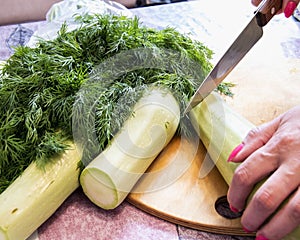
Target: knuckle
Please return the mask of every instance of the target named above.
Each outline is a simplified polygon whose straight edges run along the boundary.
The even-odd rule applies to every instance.
[[[298,202],[292,202],[291,205],[291,214],[292,220],[293,218],[296,222],[300,223],[300,201],[296,201]]]
[[[234,175],[234,179],[236,183],[237,182],[240,186],[249,186],[250,184],[250,180],[248,170],[243,166],[239,166],[236,170]]]
[[[286,132],[283,134],[282,134],[278,140],[280,142],[277,144],[283,144],[283,146],[288,146],[294,142],[296,138],[295,138],[294,134],[293,134]]]
[[[273,152],[265,151],[260,151],[255,154],[257,154],[256,157],[258,159],[266,159],[264,160],[272,158],[273,154]]]
[[[256,128],[252,128],[248,133],[247,137],[252,138],[257,137],[258,136],[260,132],[260,128],[258,127],[254,127]]]
[[[265,142],[265,139],[266,137],[263,129],[262,126],[258,126],[256,127],[251,129],[248,133],[246,137],[246,141],[250,141],[248,142],[255,140],[255,142],[260,142],[262,146]]]
[[[253,203],[256,208],[261,210],[269,212],[274,210],[277,208],[277,204],[275,201],[276,197],[275,199],[274,195],[270,189],[266,190],[265,188],[265,190],[257,192],[253,198]]]

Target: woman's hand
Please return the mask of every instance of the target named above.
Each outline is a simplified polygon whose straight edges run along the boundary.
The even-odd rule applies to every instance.
[[[257,231],[257,239],[261,240],[266,239],[274,240],[281,239],[300,224],[300,120],[300,106],[293,108],[270,122],[264,124],[249,132],[241,145],[234,151],[229,160],[233,162],[242,162],[235,172],[228,194],[228,200],[233,211],[242,211],[245,207],[246,202],[248,197],[256,183],[269,176],[269,177],[257,191],[248,204],[242,215],[241,222],[245,230],[249,232]],[[286,200],[286,204],[274,215],[273,215],[277,208]]]
[[[282,7],[281,11],[277,12],[280,13],[284,12],[284,13],[287,18],[291,16],[299,3],[299,0],[283,0]],[[260,5],[258,4],[263,0],[252,0],[252,4],[256,6]]]

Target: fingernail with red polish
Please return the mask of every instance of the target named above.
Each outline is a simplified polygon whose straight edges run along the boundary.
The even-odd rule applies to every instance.
[[[297,6],[297,3],[293,1],[289,1],[286,6],[284,10],[285,17],[288,18],[292,15]]]
[[[230,208],[232,212],[237,213],[240,211],[234,207],[230,205]]]
[[[269,240],[267,238],[261,235],[259,235],[254,239],[257,240]]]
[[[233,158],[240,152],[244,145],[243,143],[241,144],[240,144],[231,152],[230,156],[229,156],[227,161],[229,162],[232,161]]]

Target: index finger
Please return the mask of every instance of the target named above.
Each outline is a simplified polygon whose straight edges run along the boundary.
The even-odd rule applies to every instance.
[[[255,184],[262,180],[272,172],[278,168],[278,163],[276,154],[273,155],[269,148],[267,144],[256,151],[249,156],[246,161],[240,164],[237,168],[230,184],[227,196],[229,204],[239,211],[243,210],[245,206],[247,198],[253,189]]]

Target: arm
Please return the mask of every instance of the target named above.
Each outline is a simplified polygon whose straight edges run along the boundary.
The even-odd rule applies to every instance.
[[[12,24],[16,23],[23,22],[35,21],[44,20],[47,12],[54,3],[62,1],[60,0],[2,0],[1,2],[0,15],[0,25]]]

